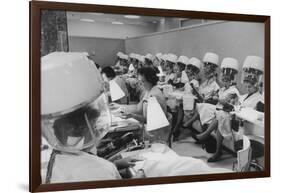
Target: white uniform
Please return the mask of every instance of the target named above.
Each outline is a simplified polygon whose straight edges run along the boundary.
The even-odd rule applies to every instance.
[[[216,108],[217,106],[212,104],[206,103],[198,103],[197,105],[197,109],[199,114],[202,125],[211,123],[211,122],[215,117]],[[220,101],[225,99],[231,94],[237,94],[238,98],[239,96],[239,92],[235,86],[231,86],[227,89],[224,88],[226,87],[221,88],[218,93]]]
[[[242,107],[247,107],[255,109],[258,102],[262,102],[264,101],[263,96],[264,95],[262,95],[258,92],[257,92],[253,94],[248,97],[248,94],[242,95],[244,96],[241,96],[239,101]]]
[[[174,176],[193,175],[200,174],[223,173],[234,172],[228,169],[211,167],[202,160],[186,156],[180,156],[172,150],[165,149],[165,152],[155,152],[151,151],[140,153],[139,156],[144,157],[146,160],[135,169],[142,168],[146,176],[147,177],[153,177]]]
[[[215,79],[216,78],[212,78],[212,79],[204,81],[199,87],[199,93],[205,97],[206,99],[211,97],[213,93],[217,92],[219,89],[220,88]]]
[[[185,71],[182,71],[180,82],[185,84],[189,82],[189,79]]]
[[[186,83],[184,87],[184,90],[186,94],[190,94],[193,95],[192,89],[193,90],[190,84],[192,83],[194,87],[194,88],[198,89],[199,87],[199,82],[195,79],[191,80],[191,81]]]
[[[229,139],[229,140],[233,137],[230,123],[230,117],[229,113],[221,111],[217,111],[219,112],[216,112],[216,118],[218,121],[218,129],[223,137]],[[247,98],[248,94],[241,96],[239,100],[241,105],[241,106],[250,108],[255,109],[258,102],[261,101],[262,101],[262,96],[258,91]]]
[[[117,179],[122,179],[118,171],[114,164],[106,160],[90,154],[83,152],[78,153],[80,154],[69,154],[65,153],[61,154],[57,154],[54,161],[50,183],[65,183],[69,182],[88,181],[108,180]]]
[[[227,98],[228,96],[232,94],[236,94],[239,100],[240,96],[240,94],[237,88],[235,88],[237,87],[233,85],[231,86],[227,89],[224,87],[220,89],[218,93],[219,99],[219,100],[223,100]]]

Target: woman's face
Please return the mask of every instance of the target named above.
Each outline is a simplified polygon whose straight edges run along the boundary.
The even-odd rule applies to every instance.
[[[193,74],[192,71],[191,67],[189,66],[188,65],[185,69],[185,71],[188,77],[191,78],[192,74]]]
[[[168,74],[172,73],[172,69],[168,64],[166,67],[166,70]]]
[[[248,92],[248,94],[251,94],[257,92],[258,89],[256,88],[258,87],[253,84],[249,82],[244,82],[244,84]]]
[[[222,82],[223,86],[227,88],[229,88],[231,84],[231,81],[227,79],[225,79],[223,77]]]
[[[178,65],[179,64],[175,64],[173,69],[175,73],[179,73],[180,71],[180,69]]]
[[[145,77],[141,75],[138,75],[138,79],[144,87],[146,90],[150,90],[152,88],[152,84],[151,83],[147,81]]]
[[[204,63],[204,67],[203,70],[205,75],[209,73],[211,68],[209,64]]]
[[[207,63],[204,63],[204,67],[203,70],[204,76],[208,79],[213,77],[214,73],[212,67],[212,65]]]

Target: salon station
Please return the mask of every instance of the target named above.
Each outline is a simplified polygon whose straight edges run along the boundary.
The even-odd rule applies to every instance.
[[[264,171],[264,89],[263,85],[264,63],[264,25],[258,23],[182,18],[178,18],[56,11],[42,11],[41,20],[41,129],[42,136],[41,149],[41,177],[43,183],[54,183],[175,176],[256,171]]]

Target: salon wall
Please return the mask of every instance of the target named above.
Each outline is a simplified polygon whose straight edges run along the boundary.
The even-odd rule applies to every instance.
[[[101,38],[87,37],[83,37],[69,36],[69,47],[70,51],[81,52],[87,52],[90,54],[95,53],[94,60],[96,62],[102,66],[106,66],[115,64],[117,59],[116,54],[118,51],[124,52],[125,50],[124,40],[122,39]]]
[[[115,25],[110,23],[94,22],[87,22],[75,21],[68,19],[68,34],[69,36],[90,37],[111,38],[118,39],[124,39],[128,37],[133,37],[145,34],[149,34],[155,32],[156,30],[156,25],[152,24],[146,25]]]
[[[174,53],[178,55],[185,55],[189,57],[197,57],[202,59],[205,53],[209,51],[217,53],[220,57],[220,61],[225,57],[233,57],[238,59],[241,71],[243,61],[247,55],[257,55],[263,57],[264,55],[264,24],[243,22],[222,22],[214,24],[209,24],[201,26],[197,26],[184,29],[169,31],[171,32],[157,33],[136,38],[129,38],[125,40],[125,44],[126,52],[129,53],[133,52],[143,54],[149,53],[155,54],[159,52],[164,53]],[[241,72],[238,75],[238,87],[242,94],[246,92],[245,88],[241,85],[240,80]]]

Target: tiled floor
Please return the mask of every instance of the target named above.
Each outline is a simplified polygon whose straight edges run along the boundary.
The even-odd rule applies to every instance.
[[[233,157],[232,155],[226,152],[225,151],[222,157],[219,161],[212,163],[207,163],[207,159],[213,155],[208,153],[203,149],[202,149],[201,145],[193,143],[196,141],[190,136],[190,135],[188,131],[184,131],[177,142],[173,142],[172,147],[172,149],[180,155],[183,156],[188,156],[200,159],[204,161],[211,167],[219,167],[223,168],[230,169],[232,170],[233,162],[235,162],[237,158]]]

